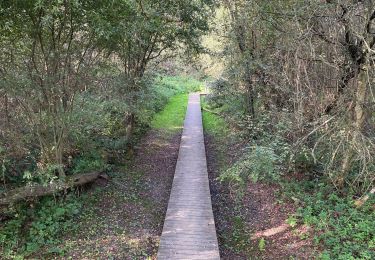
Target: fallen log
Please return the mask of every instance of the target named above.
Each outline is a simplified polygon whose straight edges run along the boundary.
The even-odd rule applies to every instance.
[[[107,178],[106,175],[99,172],[90,173],[75,175],[71,177],[67,177],[65,181],[57,181],[49,183],[44,185],[40,184],[31,184],[5,192],[0,195],[0,206],[4,206],[23,200],[54,194],[77,186],[81,186],[88,183],[95,181],[99,177]]]

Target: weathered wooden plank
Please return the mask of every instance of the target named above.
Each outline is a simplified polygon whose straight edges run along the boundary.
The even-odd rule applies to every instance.
[[[184,127],[174,179],[159,248],[158,255],[158,259],[162,260],[167,259],[220,259],[219,251],[212,208],[208,177],[204,141],[201,110],[200,105],[200,94],[191,94],[189,97],[189,102],[185,119]]]

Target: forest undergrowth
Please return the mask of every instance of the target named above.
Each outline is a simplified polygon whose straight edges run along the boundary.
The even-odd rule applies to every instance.
[[[92,131],[90,136],[86,136],[85,147],[80,148],[81,153],[73,159],[71,169],[73,175],[91,171],[104,171],[106,177],[78,189],[32,201],[18,203],[5,214],[10,214],[11,218],[2,220],[0,228],[1,256],[5,258],[52,258],[57,257],[74,259],[84,257],[90,258],[112,256],[137,257],[153,256],[156,252],[160,233],[176,161],[180,134],[186,109],[188,92],[201,90],[202,83],[195,79],[182,76],[165,76],[158,79],[153,87],[157,91],[142,110],[143,121],[140,121],[135,130],[134,139],[130,147],[121,141],[121,135],[111,137],[110,142],[107,135]],[[124,106],[120,102],[115,106],[115,100],[104,101],[100,103],[96,100],[88,103],[92,108],[90,116],[79,121],[79,127],[90,130],[94,127],[104,132],[110,129],[116,129],[116,114],[121,116],[118,106]]]
[[[361,208],[355,205],[355,193],[338,191],[330,184],[330,180],[314,171],[302,168],[293,170],[288,169],[289,160],[284,158],[292,153],[290,145],[278,134],[266,132],[270,128],[264,125],[256,132],[262,134],[254,139],[247,140],[250,129],[245,129],[239,125],[233,125],[233,116],[226,120],[226,114],[215,108],[215,101],[203,102],[205,111],[203,117],[206,134],[208,139],[208,154],[209,165],[214,164],[214,169],[210,171],[214,210],[221,250],[224,259],[232,259],[237,257],[245,259],[283,259],[287,258],[300,259],[372,259],[374,255],[374,200],[372,196]],[[306,165],[309,159],[309,153],[300,155],[295,163]]]

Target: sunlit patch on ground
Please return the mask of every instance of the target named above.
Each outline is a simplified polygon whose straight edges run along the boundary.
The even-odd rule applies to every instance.
[[[105,258],[107,259],[112,257],[121,258],[138,257],[142,258],[153,255],[155,254],[159,239],[158,236],[146,235],[135,237],[124,233],[115,235],[106,235],[84,239],[70,240],[66,241],[66,249],[69,249],[67,256],[73,259],[80,259]],[[156,250],[149,252],[144,249],[149,247],[151,246]]]

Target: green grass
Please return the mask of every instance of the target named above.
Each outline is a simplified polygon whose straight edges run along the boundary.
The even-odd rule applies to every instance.
[[[187,107],[188,99],[188,94],[180,94],[171,98],[168,103],[162,111],[156,114],[151,123],[151,127],[155,129],[160,129],[165,130],[173,133],[180,130],[183,126],[183,124]]]
[[[161,129],[167,132],[174,133],[180,130],[183,126],[188,100],[188,93],[201,91],[203,89],[204,83],[200,81],[190,77],[182,76],[164,76],[159,79],[158,86],[168,87],[168,89],[174,89],[176,94],[168,100],[169,101],[162,111],[161,111],[155,115],[151,123],[151,127],[155,129]]]
[[[209,134],[219,139],[227,136],[229,132],[229,129],[226,121],[221,117],[215,114],[205,110],[203,110],[202,117],[204,130]],[[203,109],[207,106],[204,100],[204,98],[201,98],[201,102]]]
[[[227,132],[226,121],[225,123],[224,119],[212,113],[205,111],[203,111],[203,123],[204,129],[210,134],[219,137],[225,135]]]
[[[204,84],[203,82],[191,77],[185,76],[165,76],[160,78],[159,84],[162,84],[167,86],[172,89],[174,89],[181,93],[182,92],[187,93],[194,92],[198,92],[204,89]]]

